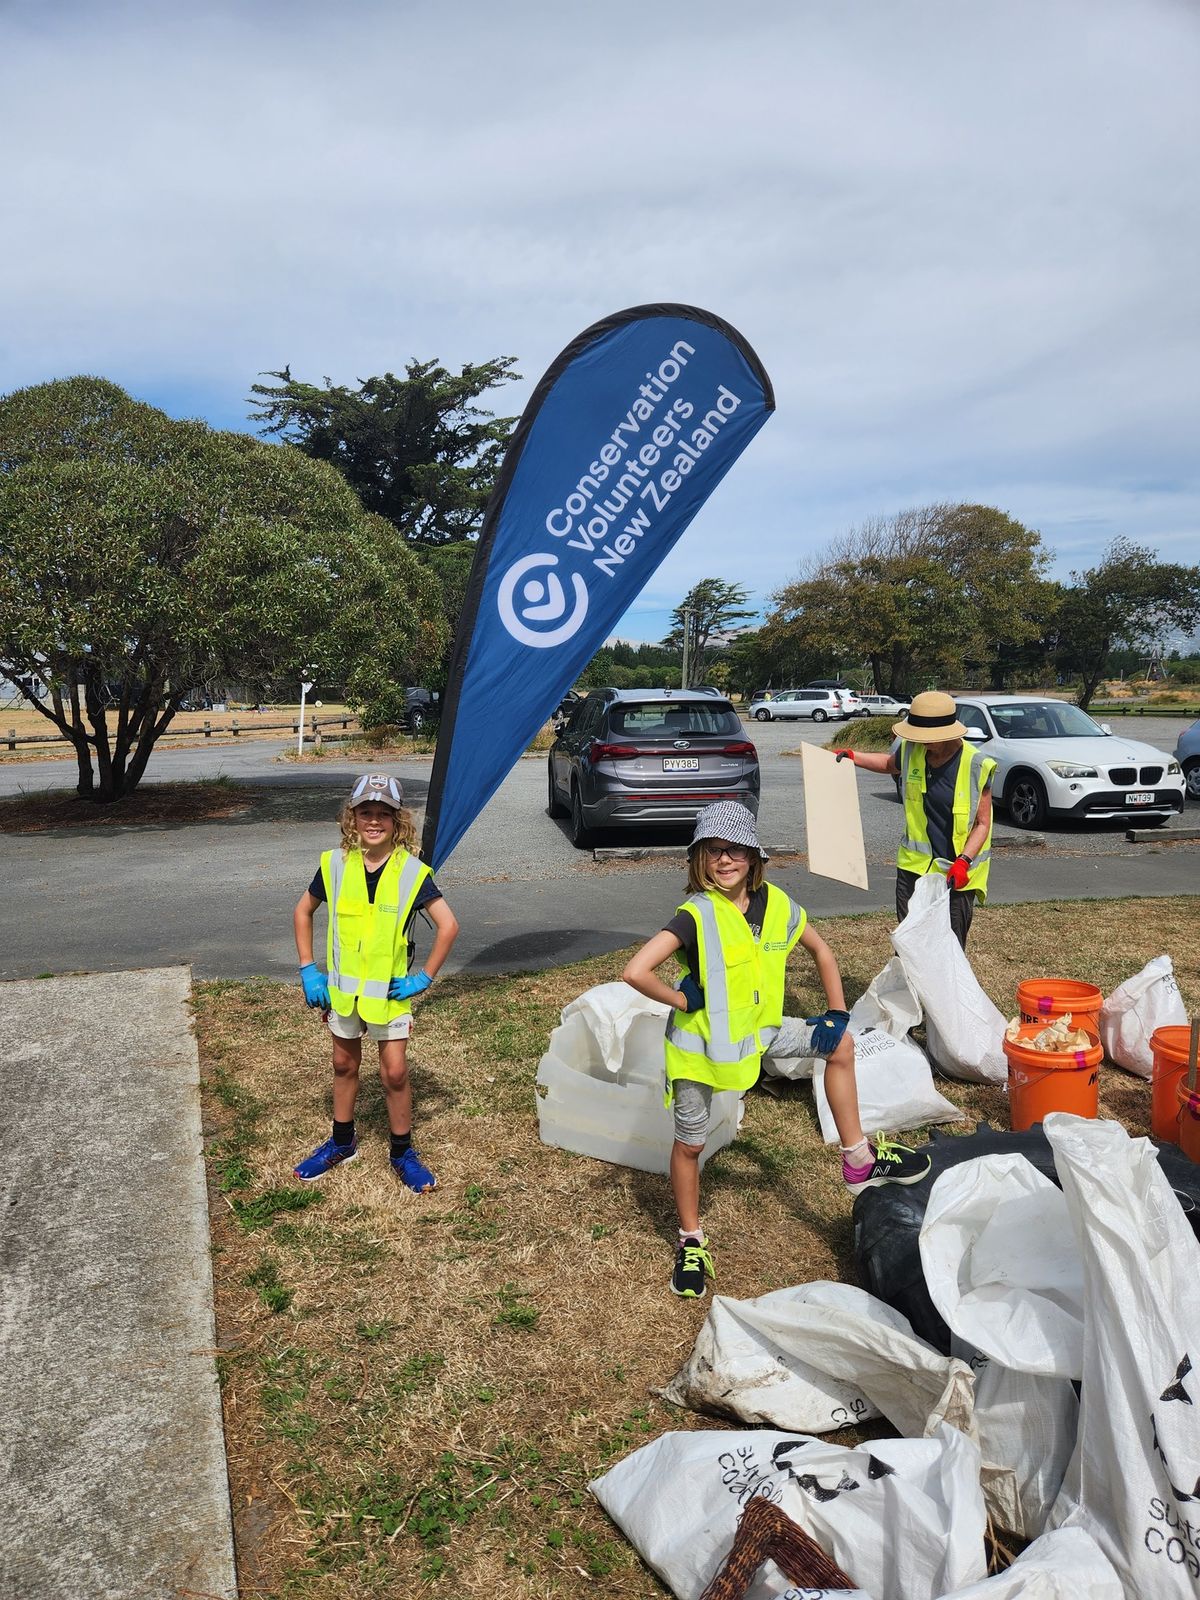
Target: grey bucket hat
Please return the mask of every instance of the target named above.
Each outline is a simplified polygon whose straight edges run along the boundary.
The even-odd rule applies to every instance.
[[[697,817],[689,852],[706,839],[721,839],[735,845],[743,845],[756,851],[764,863],[770,858],[759,842],[754,814],[745,806],[735,801],[720,801],[707,806]]]

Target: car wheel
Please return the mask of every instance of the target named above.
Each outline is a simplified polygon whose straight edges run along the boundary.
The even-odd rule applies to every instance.
[[[818,708],[813,710],[812,717],[814,722],[825,723],[828,719],[828,713],[822,709]]]
[[[755,720],[762,722],[766,722],[771,720],[771,715],[770,711],[764,708],[760,708],[755,714]]]
[[[423,710],[416,705],[409,709],[408,722],[410,734],[415,737],[419,737],[426,724],[426,719]]]
[[[1184,764],[1184,770],[1187,794],[1190,799],[1200,802],[1200,758],[1194,758]]]
[[[588,827],[585,819],[580,791],[577,785],[572,788],[570,813],[571,819],[570,831],[571,841],[574,847],[581,850],[592,849],[594,841],[592,830]]]
[[[548,791],[547,816],[557,819],[565,817],[569,812],[559,798],[555,782],[552,762],[548,762]]]
[[[1005,802],[1011,822],[1016,826],[1025,829],[1038,828],[1045,823],[1048,812],[1046,792],[1040,779],[1034,773],[1022,772],[1016,774],[1010,779],[1006,793]]]

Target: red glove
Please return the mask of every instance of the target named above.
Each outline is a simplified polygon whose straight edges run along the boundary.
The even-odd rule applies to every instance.
[[[946,877],[949,887],[953,890],[963,890],[967,887],[968,875],[971,864],[970,858],[964,855],[959,855],[947,870]]]
[[[838,763],[844,759],[850,759],[853,765],[854,759],[854,751],[849,749],[835,749],[834,753]]]

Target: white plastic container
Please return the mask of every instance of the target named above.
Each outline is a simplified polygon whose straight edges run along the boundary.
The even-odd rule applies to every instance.
[[[622,982],[596,986],[565,1007],[537,1071],[536,1090],[540,1138],[547,1144],[642,1171],[667,1175],[673,1136],[673,1115],[663,1103],[665,1080],[663,1037],[667,1008],[642,997]],[[700,1164],[736,1137],[742,1098],[736,1091],[714,1095],[710,1133]]]

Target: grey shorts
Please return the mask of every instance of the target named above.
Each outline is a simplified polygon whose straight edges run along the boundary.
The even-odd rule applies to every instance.
[[[703,1146],[707,1140],[713,1091],[710,1085],[687,1079],[675,1079],[673,1087],[674,1138],[679,1142],[693,1146]],[[814,1027],[801,1018],[784,1017],[778,1034],[763,1054],[764,1061],[772,1056],[788,1059],[818,1058],[820,1053],[813,1047]]]
[[[360,1018],[356,1002],[348,1016],[343,1016],[331,1009],[327,1014],[327,1024],[331,1033],[338,1038],[346,1040],[360,1039],[366,1034],[376,1042],[407,1039],[411,1035],[413,1020],[411,1013],[396,1018],[385,1024],[370,1023]]]

